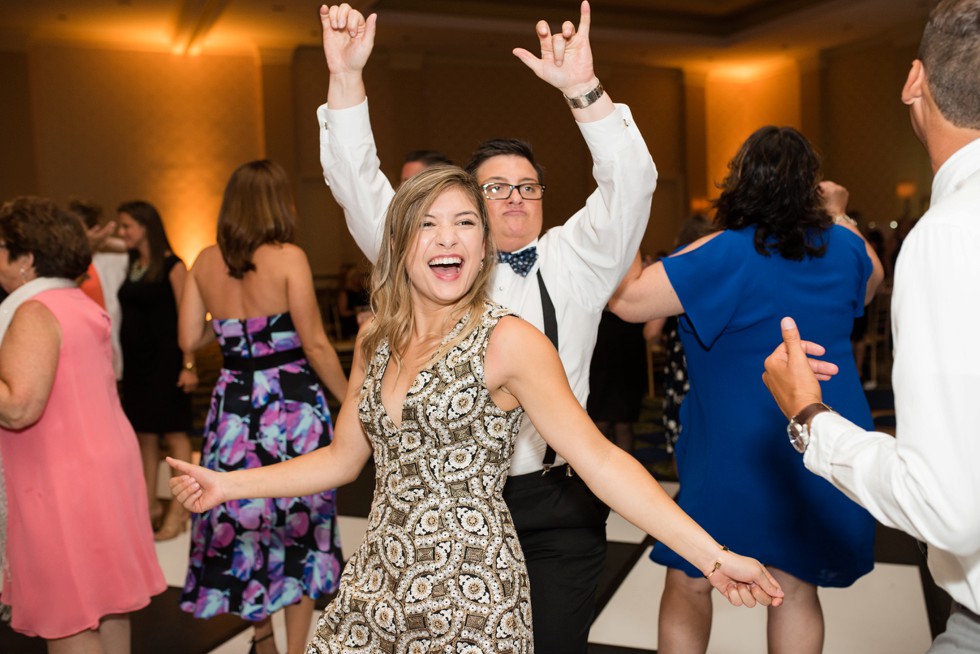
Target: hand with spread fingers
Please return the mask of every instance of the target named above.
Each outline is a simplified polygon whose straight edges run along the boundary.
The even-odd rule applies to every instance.
[[[765,371],[761,377],[782,411],[788,417],[792,417],[809,404],[821,402],[822,395],[818,380],[827,381],[839,371],[835,364],[809,357],[822,355],[826,352],[822,346],[808,341],[802,341],[796,324],[792,318],[786,317],[781,322],[783,341],[765,361]]]

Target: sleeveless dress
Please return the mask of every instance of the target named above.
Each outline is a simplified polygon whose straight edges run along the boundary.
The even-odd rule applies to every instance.
[[[871,415],[856,369],[849,337],[855,317],[862,314],[871,265],[863,240],[842,227],[832,226],[820,235],[827,247],[824,256],[793,261],[778,255],[763,256],[754,249],[755,229],[727,230],[695,250],[663,259],[664,269],[686,312],[679,320],[679,331],[686,358],[690,388],[680,407],[681,434],[675,446],[680,486],[678,504],[720,543],[818,586],[845,587],[872,569],[875,522],[869,513],[824,479],[806,470],[801,457],[787,441],[786,420],[760,378],[764,360],[781,341],[780,319],[792,315],[804,339],[824,345],[828,353],[821,358],[838,364],[841,370],[832,380],[820,383],[825,403],[864,429],[872,429]],[[655,561],[699,578],[702,573],[659,542],[650,557]]]
[[[151,597],[167,589],[156,555],[137,440],[120,406],[112,360],[109,316],[78,288],[44,291],[33,298],[49,309],[61,327],[61,344],[55,378],[45,410],[37,422],[21,430],[0,429],[0,439],[8,499],[8,569],[3,571],[2,600],[12,606],[11,627],[22,634],[50,639],[63,638],[96,627],[106,615],[132,612],[148,605]]]
[[[193,518],[188,574],[180,602],[181,609],[203,619],[222,613],[232,613],[256,622],[306,596],[316,599],[335,590],[342,561],[335,506],[335,491],[331,490],[300,498],[250,499],[227,502]],[[263,317],[211,321],[225,359],[213,392],[206,424],[201,464],[209,469],[227,471],[254,468],[286,460],[327,445],[333,436],[330,414],[319,380],[307,362],[289,313]]]
[[[181,260],[172,254],[165,259],[161,278],[155,281],[126,279],[117,292],[121,310],[120,341],[123,358],[122,401],[125,412],[136,432],[161,434],[171,432],[189,432],[192,427],[191,396],[176,385],[182,368],[182,354],[177,341],[177,306],[169,276],[170,272]]]
[[[321,616],[307,653],[408,654],[438,652],[458,654],[525,653],[533,651],[529,586],[523,554],[502,492],[523,410],[502,411],[491,401],[484,377],[483,365],[488,339],[495,325],[508,311],[489,302],[477,328],[430,368],[422,370],[407,393],[399,428],[389,419],[381,400],[381,381],[390,359],[389,346],[383,342],[368,367],[358,406],[361,423],[372,444],[378,474],[366,538],[343,572],[338,595]],[[465,316],[447,337],[447,342],[461,331]]]

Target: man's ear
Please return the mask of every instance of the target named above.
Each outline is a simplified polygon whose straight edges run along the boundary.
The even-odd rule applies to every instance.
[[[917,59],[913,61],[901,94],[901,99],[904,104],[910,105],[920,98],[924,95],[925,73],[921,60]]]

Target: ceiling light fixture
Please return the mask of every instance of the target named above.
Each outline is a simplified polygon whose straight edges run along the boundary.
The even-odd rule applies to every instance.
[[[182,55],[200,52],[201,43],[227,6],[229,0],[182,0],[177,18],[172,45],[173,54]]]

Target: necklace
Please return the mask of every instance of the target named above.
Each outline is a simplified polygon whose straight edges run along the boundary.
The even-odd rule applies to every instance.
[[[149,264],[142,264],[137,261],[131,267],[128,276],[129,281],[134,282],[138,282],[144,277],[148,270]]]

